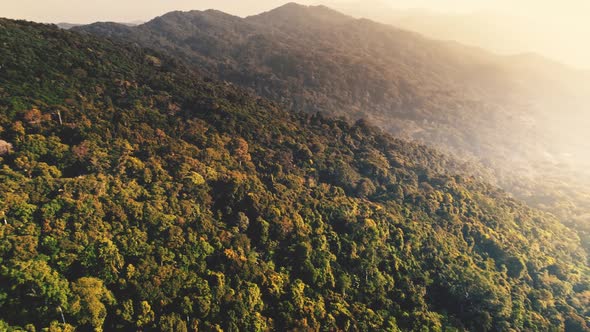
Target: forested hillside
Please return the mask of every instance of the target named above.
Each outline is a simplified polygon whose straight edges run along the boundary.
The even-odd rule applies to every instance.
[[[590,75],[532,55],[504,57],[455,43],[430,40],[417,34],[363,19],[357,20],[322,6],[304,6],[292,3],[265,13],[243,19],[217,11],[171,12],[135,28],[115,24],[99,23],[77,28],[77,30],[129,41],[172,55],[196,66],[204,75],[232,82],[283,105],[286,109],[343,116],[350,120],[365,119],[398,137],[420,141],[476,165],[468,173],[499,185],[527,203],[555,214],[584,237],[585,246],[590,250],[590,147],[587,134],[590,99]]]
[[[588,258],[577,236],[552,216],[525,206],[492,186],[446,171],[463,166],[425,147],[395,139],[361,121],[354,124],[317,115],[286,111],[233,85],[204,78],[175,61],[133,45],[126,46],[50,26],[0,19],[0,326],[1,331],[130,331],[385,330],[389,331],[588,330],[590,292]]]
[[[253,89],[259,94],[280,102],[292,109],[312,112],[319,110],[353,119],[366,118],[397,134],[418,139],[464,154],[470,154],[497,162],[498,158],[523,162],[547,153],[559,158],[561,153],[578,151],[585,143],[568,136],[571,132],[560,132],[562,141],[556,142],[556,135],[541,132],[557,121],[572,129],[581,122],[580,109],[590,94],[590,78],[587,74],[535,57],[500,57],[482,50],[453,43],[430,40],[417,34],[363,19],[357,20],[322,6],[310,7],[292,3],[265,13],[243,19],[213,10],[168,13],[136,28],[109,23],[99,23],[77,28],[83,31],[130,40],[180,57],[196,65],[209,76],[221,78]],[[584,127],[576,127],[577,134]]]

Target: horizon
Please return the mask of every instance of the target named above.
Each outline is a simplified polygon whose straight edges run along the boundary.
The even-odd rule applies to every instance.
[[[335,7],[342,5],[359,4],[354,0],[303,0],[297,1],[275,0],[251,0],[247,1],[225,0],[206,0],[202,1],[186,0],[172,0],[163,2],[158,0],[128,0],[122,3],[115,0],[98,0],[84,6],[76,6],[77,0],[47,0],[40,4],[37,0],[22,0],[17,3],[0,3],[0,11],[3,17],[14,19],[22,19],[47,23],[62,23],[85,24],[101,21],[113,21],[122,22],[145,21],[171,11],[178,11],[216,9],[231,14],[242,17],[253,15],[276,8],[288,3],[297,3],[303,5],[325,5],[329,7]],[[506,0],[448,0],[443,3],[435,0],[370,0],[370,5],[400,10],[409,10],[428,11],[438,14],[470,14],[480,12],[493,12],[525,17],[549,18],[564,22],[580,19],[585,19],[590,12],[590,3],[583,0],[566,0],[560,5],[548,0],[522,0],[517,3]]]
[[[323,5],[355,17],[365,17],[378,22],[390,24],[397,27],[417,32],[431,38],[443,40],[453,40],[465,45],[476,46],[501,55],[513,55],[534,53],[579,70],[590,71],[590,47],[582,42],[590,33],[590,21],[585,20],[590,14],[590,3],[583,0],[568,0],[560,4],[547,0],[523,0],[515,4],[507,0],[480,0],[476,1],[462,0],[450,0],[443,3],[435,0],[372,0],[370,5],[363,2],[363,7],[359,6],[358,0],[308,0],[294,1],[272,0],[239,1],[233,0],[203,1],[181,0],[162,1],[156,0],[130,0],[123,2],[112,0],[102,0],[79,6],[75,0],[47,0],[40,3],[36,0],[23,0],[17,3],[0,3],[0,16],[12,19],[21,19],[43,23],[57,24],[64,23],[82,25],[97,22],[113,22],[139,24],[172,11],[184,11],[213,9],[241,17],[255,15],[281,6],[292,1],[304,5]],[[404,25],[400,20],[413,15],[420,15],[430,14],[436,17],[451,18],[446,31],[431,27],[435,33],[429,33],[428,28],[415,24]],[[494,31],[508,39],[504,46],[490,41],[488,35],[480,35],[481,31],[469,31],[469,27],[461,27],[460,23],[470,19],[475,20],[482,31],[489,33]],[[392,19],[379,19],[380,11],[375,15],[366,14],[373,8],[379,8],[385,15],[396,14],[397,22]],[[463,39],[457,36],[462,29],[468,37]],[[515,31],[513,35],[506,35],[511,31]]]
[[[113,0],[99,0],[83,7],[75,7],[76,0],[47,0],[40,4],[35,0],[23,0],[18,3],[0,3],[0,10],[3,17],[14,19],[21,19],[44,23],[61,23],[86,24],[103,21],[126,22],[146,21],[172,11],[182,11],[216,9],[234,15],[242,17],[253,15],[279,7],[289,3],[295,3],[303,5],[323,5],[334,8],[340,5],[355,5],[361,1],[351,0],[302,0],[298,1],[278,0],[259,0],[249,1],[223,0],[208,0],[196,2],[192,0],[174,0],[163,2],[156,0],[141,1],[137,0],[129,0],[123,3]],[[472,14],[481,12],[490,13],[498,13],[523,17],[565,17],[557,14],[567,13],[568,18],[563,21],[570,21],[571,17],[585,18],[590,12],[590,4],[582,0],[567,0],[570,6],[559,6],[555,7],[555,3],[545,0],[538,1],[526,0],[516,4],[506,0],[481,0],[477,1],[461,0],[449,0],[442,4],[438,1],[432,0],[370,0],[370,5],[402,11],[410,12],[414,11],[438,14]],[[535,4],[536,11],[531,14],[531,4]],[[114,15],[111,8],[119,9]],[[141,4],[141,11],[136,7]]]

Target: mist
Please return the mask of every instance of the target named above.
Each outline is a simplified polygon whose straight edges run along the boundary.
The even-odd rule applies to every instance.
[[[437,39],[452,40],[488,49],[503,54],[534,52],[575,67],[590,69],[590,46],[585,41],[590,34],[590,21],[586,20],[590,13],[590,4],[584,0],[554,1],[492,1],[488,0],[476,1],[455,0],[442,2],[433,0],[409,1],[376,0],[372,1],[330,0],[300,0],[301,4],[323,4],[357,17],[365,17],[415,31]],[[122,1],[108,0],[94,1],[80,6],[77,0],[53,0],[47,1],[25,0],[20,2],[6,1],[0,2],[0,13],[4,17],[54,23],[89,23],[98,21],[143,22],[173,10],[195,10],[216,9],[242,17],[256,14],[283,5],[286,0],[267,0],[245,1],[226,0],[216,1],[207,0],[203,1],[180,0],[164,1],[152,0],[142,1],[136,0]]]
[[[432,38],[444,40],[453,40],[466,44],[480,47],[505,55],[524,53],[536,53],[568,65],[582,69],[590,69],[590,45],[584,41],[590,36],[590,3],[586,1],[571,0],[567,1],[462,1],[372,1],[367,2],[341,1],[326,2],[327,5],[356,17],[364,17],[420,33]]]

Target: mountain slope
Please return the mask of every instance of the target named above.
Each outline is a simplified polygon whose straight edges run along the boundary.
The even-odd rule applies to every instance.
[[[562,145],[556,146],[551,141],[554,137],[542,137],[544,149],[534,146],[525,138],[542,132],[534,130],[536,126],[546,128],[548,121],[554,120],[554,105],[547,110],[543,106],[548,101],[563,102],[567,98],[572,100],[590,94],[590,86],[574,91],[581,81],[590,82],[581,74],[561,67],[551,72],[510,64],[508,59],[456,44],[432,41],[415,34],[365,20],[356,20],[321,6],[311,7],[289,4],[272,11],[244,19],[214,11],[198,11],[169,13],[135,29],[113,31],[99,24],[87,26],[79,29],[138,41],[147,46],[167,51],[199,65],[209,74],[253,89],[260,94],[281,102],[294,109],[312,111],[320,110],[354,119],[364,117],[372,120],[395,133],[429,142],[443,142],[439,147],[495,158],[525,159],[549,152],[557,155]],[[527,142],[515,152],[513,142]],[[540,107],[530,107],[533,102]]]
[[[320,116],[282,111],[279,107],[231,85],[204,79],[171,59],[132,45],[128,46],[43,25],[1,19],[0,24],[0,128],[0,139],[12,145],[11,152],[3,151],[0,161],[0,326],[6,331],[49,327],[53,330],[104,331],[140,329],[144,331],[321,329],[328,330],[434,330],[457,329],[587,330],[589,281],[588,260],[578,238],[551,216],[524,206],[493,187],[468,178],[445,173],[460,166],[423,146],[394,139],[361,121],[354,125]]]
[[[434,11],[423,9],[410,9],[404,10],[395,8],[389,3],[380,1],[344,2],[340,1],[332,2],[323,0],[323,3],[344,13],[358,17],[362,17],[417,32],[431,38],[443,40],[454,40],[465,44],[478,46],[502,54],[515,54],[527,52],[536,52],[568,64],[582,68],[589,68],[588,58],[590,54],[589,50],[580,46],[580,41],[590,32],[588,26],[579,23],[578,18],[555,13],[554,19],[542,19],[536,15],[523,15],[517,11],[503,13],[494,11],[485,10],[466,13],[457,13]],[[566,16],[569,21],[565,22]]]
[[[196,66],[203,75],[232,82],[273,100],[292,110],[312,113],[319,111],[351,119],[366,119],[399,137],[417,140],[476,164],[469,172],[499,185],[530,204],[553,213],[583,236],[586,247],[590,250],[590,173],[590,149],[588,136],[590,95],[590,76],[535,56],[503,57],[455,43],[429,40],[417,34],[366,20],[356,20],[322,6],[303,6],[292,3],[266,13],[244,19],[215,11],[172,12],[135,28],[98,24],[82,27],[77,30],[130,41],[170,54]]]

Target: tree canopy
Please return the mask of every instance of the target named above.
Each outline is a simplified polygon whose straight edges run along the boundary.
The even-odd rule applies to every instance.
[[[146,331],[385,330],[445,331],[462,330],[588,330],[590,292],[588,259],[577,235],[563,225],[553,216],[530,208],[491,185],[447,171],[461,168],[461,164],[421,145],[392,138],[362,121],[354,123],[313,114],[288,112],[233,85],[201,77],[173,59],[142,48],[60,30],[52,26],[0,19],[0,138],[13,146],[0,162],[0,330],[91,331],[136,330]]]

